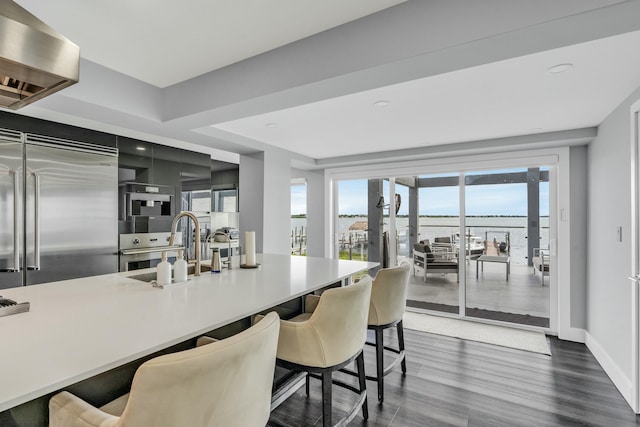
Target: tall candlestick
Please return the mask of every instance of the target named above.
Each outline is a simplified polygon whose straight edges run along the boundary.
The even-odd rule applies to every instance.
[[[245,240],[246,264],[249,266],[256,266],[256,256],[255,235],[255,231],[246,231],[245,234]]]

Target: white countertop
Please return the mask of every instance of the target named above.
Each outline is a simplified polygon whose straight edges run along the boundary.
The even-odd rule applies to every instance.
[[[162,289],[128,277],[152,270],[139,270],[10,289],[0,290],[0,295],[18,302],[31,302],[30,312],[0,318],[0,379],[0,412],[137,359],[341,280],[378,265],[373,263],[258,253],[260,268],[225,270],[217,274],[206,272],[199,277],[190,276],[187,282]]]

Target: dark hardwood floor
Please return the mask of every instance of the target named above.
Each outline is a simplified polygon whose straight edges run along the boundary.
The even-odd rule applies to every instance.
[[[585,345],[562,341],[550,336],[551,356],[404,329],[407,352],[407,375],[403,378],[399,367],[385,378],[385,403],[379,406],[377,402],[374,382],[366,381],[369,392],[369,420],[365,423],[360,413],[349,425],[355,426],[484,426],[489,427],[512,426],[597,426],[616,427],[640,425],[640,418],[635,415]],[[322,426],[321,413],[320,381],[312,380],[310,397],[305,396],[304,386],[272,413],[269,426]],[[340,418],[355,400],[354,394],[334,386],[334,421]],[[374,371],[375,363],[372,347],[365,346],[367,371]],[[395,343],[394,336],[388,333],[384,339]]]

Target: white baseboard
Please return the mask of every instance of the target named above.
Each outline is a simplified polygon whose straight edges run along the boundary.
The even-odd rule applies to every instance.
[[[585,343],[588,349],[590,350],[605,372],[609,377],[625,399],[632,409],[634,409],[633,398],[633,385],[631,379],[626,376],[615,362],[594,338],[587,332],[585,332],[586,339]]]
[[[562,340],[576,342],[581,343],[585,343],[585,339],[586,331],[583,329],[578,328],[574,328],[568,327],[570,328],[562,328],[558,333],[558,338]]]

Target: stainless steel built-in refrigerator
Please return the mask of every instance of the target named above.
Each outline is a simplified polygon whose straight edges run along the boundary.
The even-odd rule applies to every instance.
[[[0,289],[114,272],[118,272],[117,243],[117,149],[90,144],[0,129]]]

